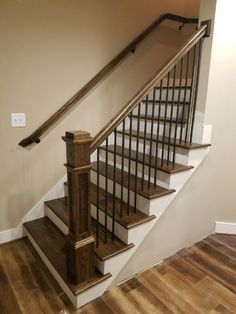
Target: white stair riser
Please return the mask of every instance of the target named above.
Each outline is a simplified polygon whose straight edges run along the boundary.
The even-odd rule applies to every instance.
[[[179,94],[179,87],[177,90],[177,87],[174,91],[174,101],[178,101],[179,99],[182,103],[185,99],[185,101],[189,101],[190,99],[190,89],[181,88],[180,91],[180,97]],[[160,89],[156,89],[155,92],[155,100],[158,101],[160,100],[160,95],[163,102],[167,100],[167,89],[165,88],[163,88],[161,93]],[[168,95],[168,101],[170,101],[170,103],[173,99],[173,89],[171,88],[169,88]],[[149,93],[148,98],[149,100],[153,100],[153,91]],[[144,100],[146,99],[145,97]]]
[[[176,148],[175,153],[175,162],[185,165],[189,165],[188,158],[189,152],[190,151],[186,149]],[[151,153],[152,156],[156,156],[156,147],[157,143],[156,141],[152,141],[152,151],[150,151],[151,148],[151,144],[150,146],[151,141],[147,139],[145,143],[145,153],[149,155]],[[167,159],[168,155],[168,148],[170,151],[170,158],[171,162],[173,159],[173,146],[171,145],[168,147],[165,143],[164,148],[164,158]],[[140,138],[139,137],[138,146],[138,151],[143,154],[144,144],[144,140]],[[136,137],[132,137],[131,144],[131,149],[135,151],[136,151],[137,145],[137,139]],[[130,145],[130,137],[127,135],[125,135],[124,147],[128,149],[129,149]],[[161,158],[163,149],[162,143],[158,142],[158,157]],[[122,134],[117,134],[117,145],[122,146]]]
[[[172,116],[174,120],[177,116],[177,112],[179,120],[184,114],[184,117],[186,117],[188,111],[189,105],[186,103],[184,107],[184,103],[180,103],[179,105],[175,103],[166,103],[162,102],[159,110],[159,103],[157,102],[156,101],[153,109],[153,104],[150,101],[147,105],[145,102],[142,102],[140,108],[140,112],[141,116],[146,114],[151,116],[153,114],[153,110],[154,110],[154,116],[159,116],[159,112],[160,113],[160,117],[164,117],[166,113],[166,117],[170,117],[172,112]],[[138,115],[138,106],[132,111],[133,115]],[[183,109],[185,106],[184,112],[183,114]]]
[[[140,235],[139,236],[138,228],[147,225],[153,224],[153,221],[156,221],[156,218],[136,226],[132,228],[127,229],[118,223],[116,221],[114,231],[115,235],[125,243],[127,244],[132,243],[137,246],[137,239]],[[99,210],[99,220],[100,224],[105,225],[105,215],[103,211]],[[97,208],[92,203],[91,208],[91,216],[95,218],[97,217]],[[107,229],[112,232],[112,218],[108,216],[107,217]]]
[[[137,209],[146,213],[149,208],[149,201],[148,199],[141,196],[142,195],[137,194],[137,204],[136,202]],[[117,183],[116,182],[115,189],[115,196],[120,199],[121,197],[121,185]],[[105,190],[106,178],[100,174],[99,179],[99,186],[103,189]],[[126,204],[128,201],[128,190],[127,188],[123,186],[123,200]],[[108,188],[108,192],[112,194],[113,196],[113,181],[109,179],[107,181]],[[91,171],[91,182],[92,182],[97,185],[97,173],[93,171]],[[134,207],[134,202],[135,194],[132,190],[129,194],[130,200],[130,205]]]
[[[175,131],[176,133],[176,138],[178,139],[180,138],[181,130],[181,124],[177,123],[177,128],[175,123],[169,123],[169,122],[165,124],[161,122],[159,125],[159,136],[162,136],[169,137],[169,133],[171,138],[175,138]],[[154,121],[152,125],[151,120],[147,120],[147,123],[142,119],[139,124],[139,131],[144,133],[145,129],[145,125],[146,123],[146,132],[147,134],[151,134],[151,129],[154,136],[158,133],[158,121]],[[138,121],[137,119],[133,119],[132,126],[132,130],[137,131],[138,129]],[[186,124],[182,124],[182,134],[185,135]],[[130,127],[126,129],[130,129]]]
[[[66,235],[68,234],[69,230],[67,225],[65,225],[63,221],[58,218],[50,208],[46,206],[45,209],[45,216],[46,216],[58,227],[60,231]],[[103,274],[105,274],[108,272],[112,271],[112,269],[108,270],[108,265],[106,265],[108,262],[108,260],[103,261],[101,260],[95,255],[95,265],[98,270]]]
[[[164,172],[160,170],[156,170],[156,184],[160,185],[166,188],[169,188],[170,176],[172,176],[168,173]],[[138,176],[142,178],[143,171],[144,173],[144,179],[147,180],[149,179],[149,167],[145,165],[144,168],[141,162],[138,162],[138,170],[137,172]],[[135,175],[136,173],[136,162],[131,160],[130,165],[130,173]],[[122,157],[117,155],[116,158],[116,167],[120,169],[122,168]],[[108,153],[108,164],[113,165],[114,159],[114,154],[109,152]],[[128,172],[129,168],[129,160],[128,158],[124,158],[124,171]],[[151,168],[150,182],[154,183],[155,172],[154,168]],[[100,161],[101,161],[105,162],[106,158],[105,157],[105,151],[101,149],[100,154]]]

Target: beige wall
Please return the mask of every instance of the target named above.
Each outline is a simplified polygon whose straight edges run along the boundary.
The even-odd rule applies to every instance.
[[[198,1],[180,0],[176,9],[176,1],[136,0],[119,1],[115,0],[68,0],[0,0],[0,84],[1,88],[0,99],[0,140],[1,146],[0,163],[1,167],[0,186],[0,231],[16,226],[22,218],[39,200],[65,173],[63,166],[65,149],[61,137],[67,129],[81,129],[89,131],[94,135],[137,90],[166,58],[173,53],[184,39],[179,31],[177,35],[170,29],[168,33],[173,35],[166,38],[166,29],[162,28],[148,39],[145,44],[102,84],[81,103],[43,139],[41,144],[25,149],[20,148],[17,144],[23,137],[27,136],[67,100],[133,38],[162,13],[168,11],[184,15],[195,16],[198,12]],[[10,112],[25,112],[27,117],[27,128],[10,128]]]

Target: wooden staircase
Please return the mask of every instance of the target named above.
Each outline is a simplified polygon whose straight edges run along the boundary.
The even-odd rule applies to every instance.
[[[105,291],[157,221],[194,170],[203,157],[191,164],[190,152],[203,152],[201,156],[205,156],[209,144],[193,142],[201,52],[203,39],[207,31],[207,26],[202,26],[180,50],[178,54],[158,71],[134,97],[95,138],[91,138],[89,133],[80,131],[68,132],[64,138],[67,148],[67,164],[68,182],[64,183],[65,196],[45,202],[45,217],[24,223],[26,233],[33,245],[74,305],[78,307],[99,296]],[[172,187],[171,178],[181,178],[172,182],[180,182]]]

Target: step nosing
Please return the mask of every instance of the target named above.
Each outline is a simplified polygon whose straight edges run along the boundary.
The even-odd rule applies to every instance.
[[[174,169],[172,163],[172,162],[167,163],[167,160],[163,160],[163,164],[165,165],[160,165],[160,158],[158,158],[159,162],[159,164],[157,164],[157,170],[167,173],[171,175],[172,174],[189,170],[193,168],[193,166],[188,166],[177,163],[174,164],[175,167],[179,167],[176,169]],[[116,149],[116,154],[119,156],[124,156],[124,158],[129,159],[136,162],[145,164],[145,166],[149,166],[149,158],[150,156],[146,154],[145,155],[144,161],[139,156],[137,160],[136,157],[133,157],[132,154],[137,153],[133,150],[131,150],[131,157],[130,155],[126,153],[122,154],[123,153],[118,151],[123,147],[119,146],[115,146],[119,149]],[[114,152],[113,145],[109,145],[108,148],[108,152],[114,154]],[[105,150],[106,150],[106,146],[100,146],[100,149]],[[164,167],[168,167],[171,166],[172,164],[172,169],[167,169]],[[151,168],[155,168],[155,165],[153,164],[150,165]],[[152,158],[155,158],[153,155]],[[141,153],[139,152],[139,154],[143,154]],[[127,150],[127,148],[124,149]],[[148,162],[147,160],[148,158]]]

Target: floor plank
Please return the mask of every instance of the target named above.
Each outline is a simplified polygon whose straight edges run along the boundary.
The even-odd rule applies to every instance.
[[[141,314],[170,314],[174,313],[199,314],[229,314],[236,313],[236,271],[235,267],[236,259],[236,237],[228,235],[212,235],[191,247],[180,251],[163,262],[139,274],[118,286],[113,286],[101,297],[77,310],[73,307],[68,299],[51,275],[27,239],[23,239],[0,246],[0,314],[42,313],[49,314],[53,313],[58,314],[70,313],[77,314]]]

